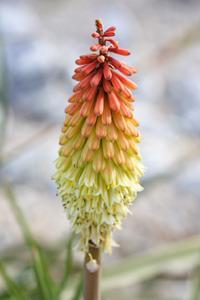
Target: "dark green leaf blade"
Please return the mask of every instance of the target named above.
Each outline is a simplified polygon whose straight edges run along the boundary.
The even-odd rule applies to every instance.
[[[2,263],[0,261],[0,274],[4,282],[5,283],[9,293],[11,293],[9,294],[15,298],[13,299],[20,300],[26,300],[28,299],[24,293],[21,289],[15,282],[8,274],[5,269]]]
[[[73,233],[72,233],[70,237],[67,241],[66,249],[66,253],[65,266],[63,275],[60,283],[58,289],[58,294],[60,294],[64,288],[65,288],[67,284],[69,279],[72,272],[73,266],[73,242],[75,237]]]

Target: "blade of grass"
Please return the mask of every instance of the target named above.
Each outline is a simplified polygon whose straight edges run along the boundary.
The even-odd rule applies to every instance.
[[[8,274],[5,269],[2,263],[0,261],[0,274],[3,280],[6,285],[8,291],[10,295],[14,297],[14,299],[19,300],[26,300],[28,299],[24,293],[21,289],[15,282]]]
[[[200,300],[200,255],[199,255],[197,268],[196,268],[193,279],[192,284],[192,291],[191,300]]]
[[[4,190],[7,197],[6,199],[7,199],[13,212],[17,222],[20,227],[21,230],[25,241],[28,246],[28,247],[32,247],[36,242],[35,242],[30,229],[22,211],[18,205],[13,191],[9,183],[6,183],[4,186]]]
[[[58,289],[57,293],[60,294],[62,291],[66,286],[68,282],[70,276],[72,272],[73,266],[73,250],[72,252],[74,238],[75,238],[74,234],[71,234],[70,238],[67,240],[66,251],[66,256],[64,272],[60,283]]]
[[[111,289],[116,286],[125,286],[131,283],[134,283],[151,278],[160,273],[168,264],[170,262],[177,261],[175,262],[182,261],[188,259],[195,258],[198,254],[200,250],[200,235],[189,239],[174,243],[169,246],[158,249],[153,250],[146,254],[138,256],[129,257],[124,259],[119,263],[115,265],[108,268],[104,273],[102,285],[104,290]]]
[[[78,281],[77,285],[75,289],[74,294],[72,298],[72,300],[77,300],[81,299],[81,297],[83,293],[83,277],[81,273],[80,279]]]
[[[48,265],[46,261],[45,257],[42,251],[38,246],[34,246],[33,249],[33,265],[34,271],[38,286],[40,290],[41,294],[45,300],[54,300],[56,299],[55,292],[55,285],[51,277],[50,277]]]
[[[13,212],[20,227],[25,241],[30,250],[31,254],[33,271],[34,271],[36,281],[40,295],[40,299],[49,300],[55,300],[55,288],[56,290],[55,284],[51,278],[47,262],[44,257],[44,255],[41,248],[34,238],[29,227],[25,217],[21,209],[17,204],[14,193],[11,186],[7,182],[4,189]]]
[[[13,296],[11,296],[6,293],[2,293],[0,296],[0,300],[11,300],[14,298],[10,298]]]

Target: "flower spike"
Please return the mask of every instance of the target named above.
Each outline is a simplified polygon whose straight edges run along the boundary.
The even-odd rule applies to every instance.
[[[142,190],[140,179],[143,174],[143,167],[140,154],[137,145],[140,139],[140,135],[136,128],[138,123],[134,116],[133,109],[134,97],[132,93],[137,87],[135,83],[126,77],[134,74],[136,69],[111,56],[113,53],[123,56],[130,55],[130,51],[119,47],[118,42],[113,39],[117,30],[113,25],[104,31],[101,20],[96,20],[96,32],[92,33],[92,37],[96,42],[90,48],[93,53],[82,55],[76,60],[77,67],[72,78],[78,82],[73,89],[73,94],[69,99],[69,103],[65,111],[66,115],[60,138],[60,148],[56,166],[57,170],[55,176],[58,190],[68,217],[72,221],[73,230],[80,235],[80,248],[87,253],[91,243],[104,250],[110,251],[114,243],[111,236],[114,229],[119,228],[138,192]]]

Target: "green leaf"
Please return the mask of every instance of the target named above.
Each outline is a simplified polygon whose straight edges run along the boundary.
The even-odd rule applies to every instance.
[[[121,262],[107,268],[103,274],[103,278],[102,285],[103,290],[108,290],[114,288],[117,284],[117,286],[122,287],[126,286],[132,283],[140,282],[147,279],[154,277],[158,274],[168,266],[169,262],[176,261],[184,261],[188,259],[194,259],[198,254],[200,250],[200,235],[189,239],[174,243],[166,247],[166,246],[159,249],[154,249],[148,253],[142,255],[125,258]]]
[[[50,275],[49,268],[43,252],[42,251],[37,245],[33,246],[33,267],[38,287],[41,294],[42,299],[47,300],[54,300],[56,299],[55,290],[55,284],[52,279]]]
[[[66,256],[64,272],[59,286],[58,289],[58,294],[60,294],[64,288],[65,288],[67,284],[73,269],[73,242],[75,237],[74,234],[71,234],[70,238],[67,240],[66,251]]]
[[[18,205],[16,201],[14,193],[9,183],[5,183],[4,190],[8,200],[11,208],[20,227],[25,241],[28,246],[31,247],[36,243],[37,242],[35,242],[30,229],[22,211]]]
[[[55,284],[52,279],[49,271],[48,264],[46,260],[43,252],[41,248],[34,238],[29,227],[25,217],[21,209],[17,204],[14,193],[10,185],[7,183],[5,186],[5,192],[9,201],[11,207],[22,232],[26,243],[30,250],[31,254],[33,271],[34,271],[36,281],[40,295],[40,300],[56,300],[55,291],[56,289]]]
[[[200,257],[199,255],[198,262],[194,275],[193,279],[191,300],[200,300]]]
[[[15,298],[13,299],[20,300],[26,300],[28,299],[25,295],[23,291],[21,289],[15,282],[7,273],[2,263],[0,261],[0,274],[5,283],[9,293],[11,293],[9,294]]]
[[[77,300],[81,299],[81,298],[83,291],[83,278],[81,273],[80,280],[79,278],[78,283],[75,289],[74,294],[72,298],[72,300]]]
[[[12,297],[7,294],[9,293],[2,293],[0,296],[0,300],[11,300],[14,298],[10,298]]]

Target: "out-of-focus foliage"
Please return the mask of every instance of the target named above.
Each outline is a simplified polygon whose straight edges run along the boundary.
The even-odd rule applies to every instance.
[[[0,265],[0,273],[5,285],[5,290],[0,295],[0,299],[12,299],[21,300],[30,299],[53,300],[60,299],[60,296],[63,290],[67,285],[70,276],[71,280],[76,272],[74,271],[72,250],[74,238],[72,235],[67,242],[66,249],[66,257],[63,262],[65,267],[62,277],[57,279],[51,275],[60,267],[56,256],[60,254],[56,252],[62,249],[58,249],[54,252],[48,253],[47,248],[46,250],[36,241],[20,208],[17,204],[14,194],[11,188],[7,185],[5,189],[10,206],[21,229],[26,246],[27,253],[20,257],[16,256],[15,249],[14,250],[9,257],[4,257]],[[82,279],[80,283],[80,278],[75,278],[74,282],[77,287],[75,287],[73,299],[76,300],[80,299],[82,288]],[[20,271],[16,275],[14,279],[9,276],[7,269],[9,267],[11,268],[20,263],[21,263]]]
[[[8,106],[8,98],[7,91],[8,93],[6,78],[6,72],[5,59],[4,50],[5,52],[3,40],[0,33],[0,135],[1,145],[3,144],[2,142],[4,137],[5,131],[5,125],[7,112]],[[1,148],[0,150],[1,152]]]
[[[60,244],[56,249],[50,249],[41,245],[35,239],[21,209],[18,205],[13,191],[11,186],[7,184],[4,189],[11,208],[16,219],[20,227],[26,244],[14,249],[9,253],[2,254],[0,265],[0,274],[3,281],[3,288],[0,294],[0,300],[17,299],[15,300],[36,299],[46,300],[67,299],[76,300],[81,299],[83,284],[81,267],[74,262],[73,253],[74,242],[75,238],[71,235],[67,242]],[[148,253],[134,257],[128,257],[118,263],[104,268],[102,284],[103,299],[109,299],[110,295],[118,289],[127,287],[133,284],[139,283],[144,285],[144,295],[141,291],[137,299],[153,299],[150,293],[145,286],[149,282],[150,286],[165,274],[169,263],[189,262],[193,261],[193,267],[187,277],[193,281],[190,300],[198,300],[200,296],[200,280],[199,265],[200,237],[197,236]],[[64,251],[66,258],[61,258]]]

